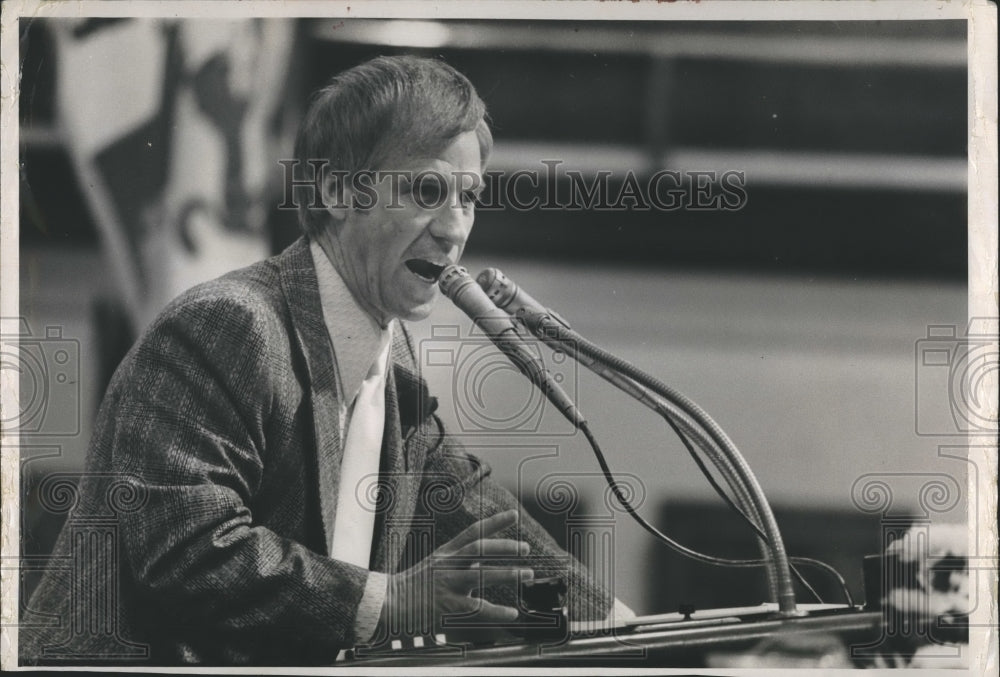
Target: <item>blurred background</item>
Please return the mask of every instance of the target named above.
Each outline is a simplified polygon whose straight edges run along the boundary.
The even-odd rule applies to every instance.
[[[36,489],[47,473],[82,470],[96,408],[116,365],[146,324],[168,300],[189,286],[280,251],[299,235],[294,211],[280,211],[284,176],[278,159],[291,158],[293,133],[311,93],[342,69],[381,54],[438,55],[470,77],[487,104],[496,141],[491,170],[544,170],[543,159],[592,178],[611,170],[611,191],[628,170],[644,178],[659,170],[744,172],[746,200],[741,209],[481,210],[463,262],[473,272],[496,265],[584,335],[691,397],[715,418],[743,452],[774,506],[790,552],[835,564],[861,598],[861,556],[879,551],[887,517],[901,524],[930,515],[918,478],[939,478],[950,497],[935,504],[934,519],[964,520],[967,465],[957,445],[963,424],[949,402],[950,364],[919,357],[928,339],[952,346],[965,333],[967,254],[966,175],[966,27],[964,22],[572,22],[345,20],[21,20],[20,245],[22,344],[33,363],[21,361],[23,554],[45,556],[62,519],[40,507]],[[614,551],[582,554],[615,584],[618,597],[641,613],[676,611],[677,605],[728,606],[764,601],[762,572],[716,569],[680,560],[606,502],[603,479],[584,439],[571,433],[494,354],[481,352],[462,315],[444,300],[429,321],[413,326],[428,380],[446,421],[563,543],[587,519],[613,532]],[[632,485],[646,517],[687,545],[720,555],[754,556],[754,540],[718,499],[664,423],[595,377],[546,352],[546,359],[587,415],[613,469]],[[889,508],[865,493],[873,477],[895,487]],[[814,572],[807,574],[827,601],[839,601],[837,585]],[[569,186],[560,173],[536,187],[539,197]],[[455,357],[449,364],[431,359],[443,348]]]

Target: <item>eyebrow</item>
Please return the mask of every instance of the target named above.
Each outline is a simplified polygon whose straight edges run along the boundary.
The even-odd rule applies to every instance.
[[[452,170],[448,171],[434,170],[441,175],[455,179],[454,183],[450,182],[446,182],[449,192],[452,185],[459,187],[461,182],[468,178],[474,178],[474,185],[461,189],[462,193],[471,191],[478,199],[486,188],[486,182],[484,174],[480,172],[475,173],[462,170]],[[410,189],[422,182],[418,182],[414,180],[415,176],[423,171],[401,170],[406,176],[401,176],[398,182],[400,189]]]

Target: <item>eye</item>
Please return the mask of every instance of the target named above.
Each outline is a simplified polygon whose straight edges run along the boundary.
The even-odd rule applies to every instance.
[[[420,207],[428,209],[436,209],[442,206],[447,196],[447,189],[439,177],[432,174],[428,174],[420,177],[418,181],[413,184],[411,189],[411,193],[415,201]]]

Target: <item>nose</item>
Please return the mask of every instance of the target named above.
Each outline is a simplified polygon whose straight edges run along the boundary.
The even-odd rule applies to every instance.
[[[473,209],[464,207],[460,204],[446,204],[437,210],[429,226],[430,233],[438,242],[450,248],[454,247],[463,248],[467,239],[470,235],[474,219]]]

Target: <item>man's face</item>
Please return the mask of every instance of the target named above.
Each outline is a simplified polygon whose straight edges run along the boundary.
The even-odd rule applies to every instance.
[[[473,224],[475,199],[482,182],[479,143],[474,131],[462,134],[435,157],[409,157],[387,162],[383,171],[370,180],[362,190],[345,189],[343,197],[345,207],[335,214],[334,222],[325,232],[320,242],[358,301],[383,326],[393,317],[417,321],[429,315],[438,294],[437,279],[443,268],[459,260]]]

